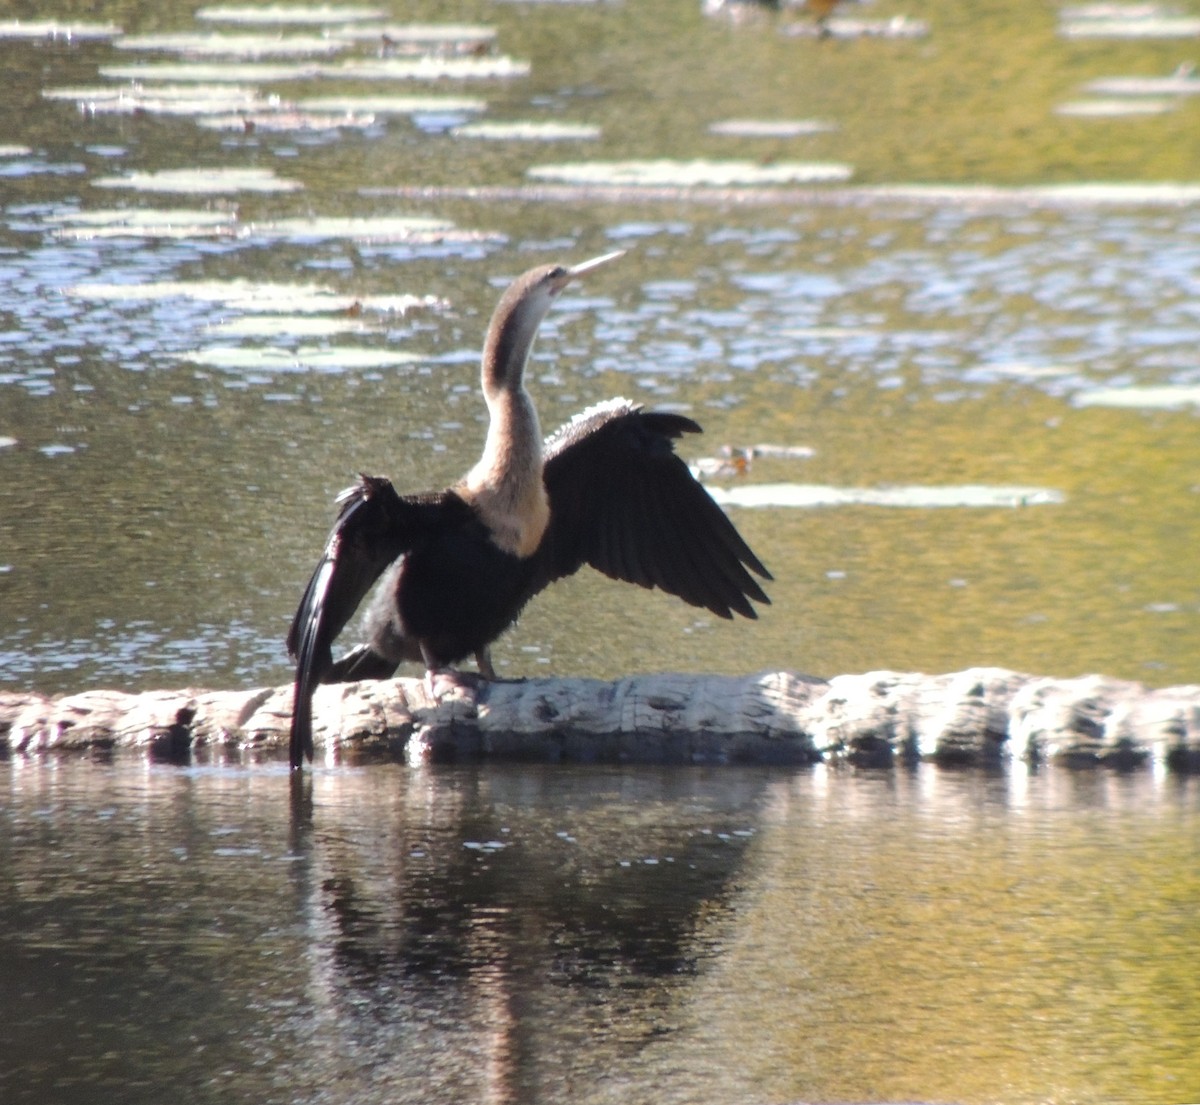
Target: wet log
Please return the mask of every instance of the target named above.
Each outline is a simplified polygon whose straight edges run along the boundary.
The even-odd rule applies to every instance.
[[[929,761],[981,765],[1052,761],[1128,769],[1157,766],[1186,773],[1200,770],[1200,685],[1159,689],[1099,676],[1055,680],[990,667],[939,675],[885,672],[838,676],[828,681],[784,671],[738,677],[662,674],[631,677],[612,682],[584,679],[543,679],[475,685],[439,684],[435,701],[421,680],[409,678],[320,687],[314,703],[314,733],[319,761],[378,758],[437,761],[492,759],[555,762],[750,764],[801,764],[840,762],[876,767]],[[136,749],[176,761],[283,757],[291,709],[291,687],[237,691],[183,690],[132,694],[104,689],[57,697],[0,692],[0,751],[12,756],[76,750]]]

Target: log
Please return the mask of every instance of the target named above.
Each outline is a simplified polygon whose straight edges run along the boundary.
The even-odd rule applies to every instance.
[[[786,764],[844,763],[875,767],[931,762],[993,766],[1019,761],[1200,771],[1200,685],[1157,689],[1100,676],[1056,680],[989,667],[939,675],[881,671],[823,679],[781,671],[736,677],[671,674],[643,675],[610,682],[571,678],[439,686],[435,702],[422,680],[406,678],[319,687],[314,703],[314,741],[326,762],[386,758],[419,762],[492,759],[547,762],[695,764]],[[0,693],[0,754],[31,756],[59,751],[134,749],[174,761],[281,758],[287,743],[292,694],[290,686],[237,691],[165,690],[133,694],[101,689],[51,698],[33,693]]]

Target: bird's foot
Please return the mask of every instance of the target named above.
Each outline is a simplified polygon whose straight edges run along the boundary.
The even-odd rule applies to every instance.
[[[489,681],[485,676],[448,667],[427,669],[424,682],[425,690],[434,703],[439,703],[447,698],[467,692],[473,695],[483,688]]]

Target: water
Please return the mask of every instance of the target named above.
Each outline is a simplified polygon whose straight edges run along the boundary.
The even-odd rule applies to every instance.
[[[839,506],[730,508],[737,524],[774,573],[773,605],[757,623],[719,624],[678,603],[582,575],[544,595],[494,651],[501,673],[618,676],[641,670],[949,671],[984,663],[1060,677],[1095,672],[1162,685],[1196,682],[1200,643],[1196,424],[1200,211],[1192,191],[1126,193],[1123,200],[1043,190],[1098,181],[1190,185],[1200,177],[1194,98],[1161,115],[1106,120],[1057,114],[1091,79],[1168,74],[1191,52],[1186,40],[1067,41],[1046,5],[882,1],[857,15],[927,19],[927,39],[817,42],[783,36],[770,18],[734,28],[691,2],[527,6],[469,1],[392,6],[390,17],[493,25],[496,53],[531,62],[529,76],[423,85],[331,77],[258,82],[284,99],[431,94],[484,101],[404,112],[348,129],[211,129],[189,114],[92,114],[44,90],[116,86],[102,68],[176,60],[107,42],[0,39],[5,140],[0,156],[0,686],[59,692],[93,687],[256,686],[288,680],[283,634],[328,528],[333,495],[360,469],[389,474],[405,489],[445,485],[476,459],[484,429],[475,373],[483,328],[504,282],[530,265],[630,251],[555,306],[530,370],[545,427],[613,394],[684,409],[706,426],[688,460],[761,443],[789,447],[722,486],[809,485],[840,491]],[[199,1101],[395,1102],[1194,1101],[1200,1093],[1195,787],[1151,776],[1007,774],[385,768],[321,770],[293,785],[280,765],[174,768],[121,759],[0,763],[0,1096],[6,1102],[161,1101],[165,1089]],[[532,169],[564,162],[666,158],[852,164],[850,187],[659,194],[529,192]],[[133,173],[193,170],[188,187],[235,169],[290,190],[194,195],[111,187]],[[197,31],[190,2],[98,2],[84,14],[141,33]],[[472,140],[452,128],[476,120],[598,124],[602,137],[554,142]],[[738,118],[833,123],[796,139],[728,137],[709,126]],[[82,6],[15,0],[0,18],[77,17]],[[1045,490],[1022,507],[967,506],[984,488]],[[443,219],[449,231],[397,234],[396,218]],[[131,212],[145,224],[134,236],[107,236]],[[401,314],[374,297],[430,298]],[[900,186],[956,185],[931,196]]]
[[[160,1101],[165,1090],[199,1102],[769,1102],[853,1100],[1163,1102],[1194,1100],[1200,1073],[1193,1046],[1200,1020],[1196,850],[1200,837],[1196,787],[1190,782],[1094,774],[873,773],[544,768],[319,770],[291,786],[282,766],[174,769],[124,760],[2,765],[0,1090],[7,1102]]]

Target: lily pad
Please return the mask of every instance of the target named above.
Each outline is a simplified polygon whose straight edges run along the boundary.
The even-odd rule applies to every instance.
[[[160,192],[205,195],[232,194],[242,192],[273,193],[300,190],[304,186],[299,182],[277,177],[270,169],[197,168],[190,169],[132,172],[122,176],[110,176],[95,178],[92,182],[96,187],[129,189],[140,192],[156,193]]]
[[[105,77],[136,82],[190,82],[255,84],[322,79],[355,80],[475,80],[500,79],[529,76],[530,63],[505,56],[485,57],[447,57],[424,55],[416,58],[381,58],[349,59],[339,62],[308,61],[304,62],[264,62],[242,61],[218,62],[183,61],[101,66],[100,73]]]
[[[149,89],[132,83],[120,86],[106,86],[48,89],[42,90],[42,97],[51,100],[71,100],[89,114],[155,114],[195,116],[243,111],[247,112],[277,110],[282,106],[277,97],[265,97],[252,87],[225,84],[207,85],[159,85]]]
[[[361,242],[408,242],[419,243],[453,241],[470,242],[501,241],[504,236],[491,232],[459,229],[451,221],[415,216],[393,216],[389,217],[323,217],[282,219],[252,224],[249,232],[255,237],[300,241],[343,239]]]
[[[295,350],[288,350],[271,347],[214,346],[193,351],[184,355],[187,360],[200,365],[236,371],[250,370],[303,372],[315,369],[335,370],[392,367],[417,363],[422,359],[414,354],[390,350],[358,347],[302,347]]]
[[[1095,388],[1077,393],[1073,401],[1076,407],[1090,407],[1095,406],[1121,408],[1174,409],[1200,405],[1200,385],[1162,385],[1160,386]]]
[[[780,139],[806,136],[837,131],[837,124],[816,120],[771,120],[731,119],[712,123],[709,127],[710,133],[721,136]]]
[[[534,179],[593,185],[672,186],[687,187],[769,185],[846,181],[853,174],[851,167],[843,164],[810,162],[773,162],[769,164],[732,160],[706,160],[678,161],[662,159],[658,160],[604,162],[600,161],[533,166],[526,172]]]
[[[46,222],[56,227],[56,237],[70,240],[83,240],[117,238],[171,239],[230,237],[236,233],[236,217],[232,213],[191,209],[163,210],[134,208],[70,213],[49,217]]]
[[[851,39],[866,38],[906,39],[924,38],[930,32],[927,22],[901,15],[888,19],[878,20],[868,20],[849,18],[835,18],[826,20],[819,24],[814,20],[792,23],[782,27],[782,33],[792,37],[827,37]]]
[[[9,39],[50,39],[71,41],[100,40],[113,39],[124,33],[119,26],[109,23],[65,23],[55,20],[33,21],[5,20],[0,22],[0,40]]]
[[[346,315],[337,316],[276,314],[258,314],[225,321],[205,328],[208,333],[244,337],[270,337],[282,335],[309,337],[326,337],[350,333],[364,333],[370,329],[361,317]]]
[[[359,41],[382,41],[391,47],[408,46],[425,50],[459,47],[466,49],[472,49],[493,42],[497,36],[496,28],[478,25],[445,23],[413,23],[409,24],[388,24],[380,26],[360,26],[339,28],[336,33],[338,37]]]
[[[374,114],[334,113],[316,113],[292,110],[284,111],[264,111],[233,114],[204,116],[197,119],[199,125],[209,129],[249,132],[307,132],[340,129],[367,129],[375,124]]]
[[[162,33],[123,37],[114,44],[118,49],[180,53],[192,57],[226,57],[253,60],[266,57],[291,57],[328,56],[348,48],[348,40],[322,35],[294,35],[195,33]]]
[[[370,113],[378,115],[453,114],[484,112],[487,108],[487,101],[475,98],[443,96],[361,96],[344,95],[307,98],[297,103],[299,108],[312,112],[341,111],[355,113]]]
[[[1085,182],[1076,184],[1022,186],[907,184],[865,186],[858,191],[867,196],[944,203],[979,204],[1019,204],[1067,206],[1118,205],[1146,206],[1200,203],[1200,185],[1176,183],[1118,183]]]
[[[508,122],[477,122],[453,128],[451,133],[457,137],[505,140],[560,141],[567,140],[595,140],[601,136],[601,129],[598,125],[549,121],[512,121]]]
[[[204,7],[195,12],[195,18],[202,20],[256,25],[261,24],[322,24],[349,23],[384,19],[386,14],[382,9],[354,6],[324,5],[220,5]]]
[[[531,70],[530,63],[501,55],[490,57],[446,57],[425,55],[415,58],[347,59],[338,64],[323,66],[319,74],[329,78],[363,80],[475,80],[527,77]]]
[[[177,61],[169,62],[100,66],[100,75],[111,79],[131,81],[140,84],[147,82],[206,83],[235,83],[251,85],[266,83],[315,79],[320,76],[320,65],[316,62],[200,62]]]
[[[1071,101],[1058,105],[1054,110],[1056,114],[1073,117],[1115,118],[1128,117],[1141,117],[1163,114],[1175,110],[1176,102],[1172,100],[1153,98],[1125,99],[1109,98],[1101,99],[1096,99]]]
[[[1139,16],[1130,18],[1109,18],[1079,19],[1061,22],[1059,30],[1063,36],[1070,39],[1102,38],[1106,39],[1187,38],[1200,37],[1200,18],[1176,16]]]
[[[307,313],[313,314],[343,312],[355,317],[365,311],[402,315],[414,308],[445,308],[445,302],[433,296],[395,295],[358,297],[313,284],[287,284],[259,283],[243,280],[225,281],[170,281],[141,284],[81,284],[66,288],[66,294],[83,299],[116,302],[158,301],[176,298],[221,304],[225,307],[250,313],[284,314]]]
[[[868,506],[918,508],[922,509],[956,507],[983,508],[1005,508],[1064,503],[1067,497],[1058,490],[1033,487],[974,485],[942,486],[905,486],[885,488],[844,488],[825,485],[776,483],[772,484],[744,485],[729,488],[708,486],[709,493],[721,505],[748,507],[789,507],[806,508],[852,506]]]
[[[1195,95],[1200,94],[1200,79],[1191,66],[1181,66],[1175,73],[1162,77],[1120,77],[1102,78],[1091,82],[1084,87],[1090,93],[1109,96],[1136,96]]]

